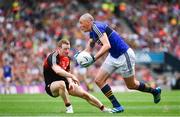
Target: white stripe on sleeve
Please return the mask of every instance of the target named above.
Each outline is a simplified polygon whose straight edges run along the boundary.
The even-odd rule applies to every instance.
[[[57,59],[56,58],[58,54],[56,51],[54,54],[53,52],[52,59],[52,65],[57,64]]]
[[[94,32],[95,31],[99,38],[101,38],[102,34],[103,35],[94,23],[93,28]]]

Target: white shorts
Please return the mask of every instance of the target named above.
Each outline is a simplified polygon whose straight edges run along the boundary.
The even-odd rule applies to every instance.
[[[10,82],[11,81],[11,77],[7,77],[4,79],[6,82]]]
[[[114,72],[121,74],[124,78],[127,78],[135,74],[135,56],[134,51],[130,48],[129,48],[126,53],[123,54],[117,58],[112,57],[110,54],[107,57],[101,67],[101,69],[105,70],[106,71],[110,74],[112,74]]]

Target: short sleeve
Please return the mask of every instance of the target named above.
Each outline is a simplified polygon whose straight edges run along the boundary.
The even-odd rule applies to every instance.
[[[102,25],[97,25],[99,24],[95,25],[97,24],[93,24],[93,30],[97,35],[100,39],[105,31],[105,26],[101,24]]]
[[[50,55],[49,55],[47,59],[48,65],[52,67],[54,64],[57,64],[57,55],[59,55],[55,52],[53,53]]]

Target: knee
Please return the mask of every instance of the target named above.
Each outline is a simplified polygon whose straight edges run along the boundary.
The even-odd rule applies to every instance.
[[[97,85],[101,82],[99,80],[95,79],[95,82]]]
[[[67,92],[65,83],[60,83],[58,86],[58,91],[59,95],[63,95]]]
[[[104,82],[103,80],[95,79],[95,83],[100,87],[103,86]]]

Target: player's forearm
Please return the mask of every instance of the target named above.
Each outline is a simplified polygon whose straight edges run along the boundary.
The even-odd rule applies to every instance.
[[[57,73],[59,75],[64,77],[68,77],[72,78],[72,74],[68,72],[64,71],[66,70],[60,69],[59,69]]]
[[[71,78],[67,77],[67,79],[69,83],[73,82],[73,80]]]
[[[103,45],[96,55],[95,56],[95,60],[99,59],[99,58],[107,52],[110,48],[111,47],[107,44],[108,45]]]
[[[103,34],[100,39],[100,40],[102,44],[103,45],[99,51],[95,56],[95,60],[99,59],[99,58],[107,52],[111,47],[109,40],[106,33],[103,33]]]
[[[56,74],[58,74],[60,76],[64,77],[68,77],[72,78],[74,76],[72,74],[57,66],[54,66],[52,67]]]

